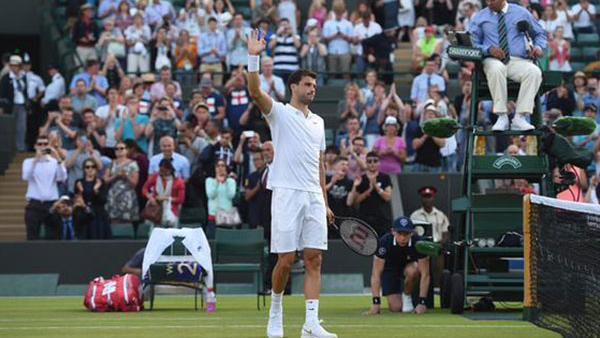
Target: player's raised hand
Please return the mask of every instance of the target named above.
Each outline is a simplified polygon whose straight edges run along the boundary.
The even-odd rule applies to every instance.
[[[264,38],[264,33],[263,33],[258,30],[252,30],[249,37],[247,42],[248,48],[248,53],[251,55],[260,55],[260,54],[266,47],[266,42]]]

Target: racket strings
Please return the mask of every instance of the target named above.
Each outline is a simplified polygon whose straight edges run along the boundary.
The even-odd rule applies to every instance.
[[[359,222],[352,220],[343,220],[339,225],[339,231],[340,235],[346,244],[350,246],[353,250],[366,255],[371,255],[377,250],[378,244],[378,240],[377,235],[372,232],[372,230]]]

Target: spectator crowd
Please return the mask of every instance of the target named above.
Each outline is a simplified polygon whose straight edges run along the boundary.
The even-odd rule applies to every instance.
[[[480,0],[432,0],[360,1],[351,9],[344,0],[331,1],[313,0],[307,12],[302,14],[297,0],[249,0],[249,12],[237,10],[229,0],[186,0],[180,9],[167,0],[68,1],[66,30],[75,46],[75,64],[81,68],[71,79],[66,79],[55,64],[48,67],[45,84],[41,76],[33,72],[28,54],[6,56],[0,79],[0,109],[17,117],[17,150],[36,150],[36,157],[27,164],[27,181],[43,185],[43,190],[29,188],[27,199],[40,202],[27,225],[29,239],[38,238],[45,212],[79,210],[74,222],[88,225],[66,226],[51,235],[57,238],[110,238],[111,223],[131,223],[136,229],[153,205],[162,207],[162,223],[174,226],[189,219],[200,219],[210,239],[216,226],[233,227],[241,223],[270,228],[270,193],[266,188],[271,160],[277,155],[270,141],[269,125],[249,98],[244,71],[247,61],[246,39],[250,29],[260,29],[269,46],[261,59],[261,86],[275,101],[287,100],[286,80],[291,73],[301,67],[317,72],[319,86],[340,79],[346,86],[337,108],[339,125],[325,153],[328,197],[334,213],[343,216],[358,216],[377,226],[391,223],[392,175],[410,172],[459,172],[465,155],[466,137],[461,133],[443,140],[423,134],[422,122],[437,117],[450,117],[466,125],[470,115],[473,63],[456,63],[445,54],[450,30],[468,30],[470,21],[483,6]],[[579,35],[598,32],[594,3],[582,0],[570,5],[566,0],[522,1],[548,33],[549,43],[545,69],[572,72],[570,48]],[[544,119],[566,116],[588,116],[598,120],[600,93],[595,62],[543,96]],[[394,62],[394,52],[400,44],[411,45],[413,79],[409,91],[401,92],[393,81]],[[486,146],[488,151],[498,153],[531,154],[527,140],[519,137],[500,137]],[[486,128],[495,122],[491,101],[480,101],[476,120]],[[594,151],[596,158],[600,147],[597,133],[573,141]],[[35,173],[35,167],[54,173],[55,182],[43,182]],[[586,170],[596,186],[596,163]],[[95,218],[84,217],[86,212],[96,214]],[[457,95],[450,97],[452,86]]]

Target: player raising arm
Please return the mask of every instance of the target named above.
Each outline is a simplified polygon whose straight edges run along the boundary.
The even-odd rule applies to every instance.
[[[390,312],[402,312],[406,313],[415,311],[418,315],[426,312],[426,298],[428,293],[430,281],[429,267],[430,261],[428,257],[417,252],[416,244],[420,239],[413,236],[414,227],[409,217],[400,217],[394,221],[391,232],[386,234],[381,237],[378,249],[374,257],[371,280],[373,303],[368,314],[373,315],[380,313],[381,302],[380,294],[387,297]],[[419,301],[415,310],[412,301],[412,291],[419,281]]]
[[[326,198],[324,157],[325,143],[324,122],[321,117],[311,112],[308,107],[316,96],[316,74],[306,70],[299,70],[289,75],[288,88],[291,95],[290,103],[286,105],[274,101],[260,89],[259,66],[259,56],[265,47],[265,41],[259,36],[259,32],[253,31],[248,39],[248,86],[251,98],[262,112],[269,124],[275,153],[267,183],[267,188],[273,191],[271,210],[272,214],[271,229],[271,251],[278,254],[278,260],[272,274],[272,293],[267,332],[269,338],[284,337],[282,295],[298,250],[303,252],[306,273],[305,278],[306,319],[301,332],[301,338],[336,338],[337,335],[327,332],[320,324],[318,314],[321,279],[322,251],[327,249],[327,223],[333,221],[333,214],[328,207]]]

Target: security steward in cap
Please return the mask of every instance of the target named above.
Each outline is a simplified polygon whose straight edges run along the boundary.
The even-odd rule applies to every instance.
[[[367,314],[372,315],[379,314],[381,306],[381,295],[387,297],[389,311],[409,313],[415,311],[418,315],[427,311],[426,300],[430,282],[430,258],[417,252],[415,244],[421,239],[413,234],[414,226],[409,217],[400,217],[393,222],[391,231],[380,238],[378,249],[374,257],[371,280],[372,298],[373,304]],[[418,304],[415,310],[412,300],[412,293],[418,282],[419,292]]]
[[[437,192],[437,188],[430,186],[424,186],[419,189],[418,192],[421,198],[421,203],[422,207],[414,211],[410,216],[412,221],[423,221],[431,224],[432,228],[432,240],[437,243],[445,244],[450,241],[449,221],[447,216],[442,211],[435,207],[435,199]],[[434,287],[439,287],[442,273],[445,266],[451,266],[445,262],[447,256],[441,256],[439,257],[435,257],[432,261],[433,269],[433,275],[432,282],[434,283]]]

